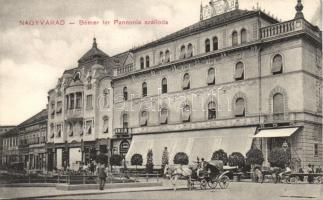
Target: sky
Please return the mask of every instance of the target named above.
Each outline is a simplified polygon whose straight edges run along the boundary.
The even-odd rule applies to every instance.
[[[81,0],[0,0],[0,29],[1,33],[0,42],[0,125],[17,125],[47,107],[47,92],[54,87],[65,69],[76,67],[77,61],[87,50],[91,48],[93,37],[97,38],[98,47],[109,55],[112,56],[125,51],[133,47],[145,44],[199,21],[199,12],[201,0]],[[295,7],[297,0],[239,0],[240,9],[251,9],[258,4],[262,9],[279,19],[286,20],[292,19],[295,14]],[[321,0],[303,0],[304,8],[303,12],[307,20],[321,28]],[[150,20],[166,20],[168,25],[102,25],[101,20]],[[64,20],[66,25],[22,25],[22,21],[34,21],[36,20]],[[99,25],[79,25],[79,20],[101,21]],[[202,0],[202,4],[207,4],[209,0]],[[68,24],[72,21],[76,24]]]

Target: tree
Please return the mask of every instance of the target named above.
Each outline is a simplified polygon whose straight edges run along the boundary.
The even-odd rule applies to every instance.
[[[238,166],[239,169],[240,167],[240,169],[244,167],[245,165],[245,159],[243,155],[239,152],[234,152],[229,156],[228,161],[229,166]]]
[[[246,164],[249,165],[262,165],[263,161],[264,161],[264,157],[263,156],[262,151],[257,148],[252,148],[247,152],[246,157]]]
[[[174,160],[174,164],[187,165],[189,163],[189,159],[186,153],[182,152],[177,153],[174,157],[173,162]]]
[[[147,173],[152,173],[153,171],[154,164],[153,163],[153,154],[152,149],[149,149],[147,155],[146,170]]]
[[[115,154],[111,156],[110,160],[110,164],[112,167],[115,166],[121,166],[121,162],[123,158],[122,157],[122,156],[118,154]]]
[[[96,157],[96,161],[99,163],[107,165],[108,163],[108,156],[105,154],[101,153]]]
[[[162,155],[162,168],[164,168],[168,163],[169,165],[169,154],[167,148],[168,147],[165,147]]]
[[[141,154],[134,154],[131,158],[131,165],[135,165],[136,167],[137,170],[137,166],[140,165],[141,166],[143,162],[143,159]]]
[[[290,164],[290,160],[291,156],[289,151],[282,148],[274,148],[270,153],[268,157],[268,161],[271,165],[272,167],[276,167],[285,168],[285,165],[289,165]]]
[[[220,149],[216,151],[212,154],[212,156],[211,160],[222,160],[224,165],[227,165],[228,159],[227,153],[225,152],[223,151],[225,150]]]

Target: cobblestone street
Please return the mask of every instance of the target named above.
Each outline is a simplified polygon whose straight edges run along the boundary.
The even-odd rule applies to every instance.
[[[91,190],[87,191],[80,191],[82,195],[75,195],[77,191],[72,192],[62,191],[58,191],[53,188],[45,188],[44,194],[40,190],[44,190],[41,187],[36,194],[36,187],[32,190],[29,188],[7,188],[9,193],[19,192],[24,195],[19,197],[37,195],[42,196],[49,194],[61,195],[63,196],[47,197],[49,198],[42,197],[38,199],[139,199],[167,199],[171,200],[188,199],[213,199],[222,200],[220,199],[241,200],[257,199],[266,200],[271,200],[310,199],[322,199],[323,193],[323,189],[322,185],[306,184],[276,184],[268,183],[264,184],[248,183],[231,183],[228,189],[223,190],[221,189],[216,189],[215,191],[209,190],[204,190],[196,189],[192,191],[187,191],[186,189],[182,189],[175,191],[170,190],[164,187],[148,188],[153,191],[142,191],[144,188],[132,188],[131,190],[124,188],[124,190],[105,190],[104,192]],[[8,195],[4,198],[10,198]],[[97,192],[98,194],[92,194]],[[73,193],[74,195],[69,195]]]

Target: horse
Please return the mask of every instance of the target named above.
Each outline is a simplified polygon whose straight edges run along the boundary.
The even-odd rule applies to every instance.
[[[177,166],[176,165],[174,166],[166,165],[164,169],[164,173],[167,178],[169,178],[172,183],[174,191],[176,191],[176,182],[178,178],[181,178],[190,179],[192,174],[192,169],[190,167],[186,166],[181,166],[183,165]]]
[[[262,169],[258,167],[254,169],[254,174],[256,182],[260,182],[263,183],[266,176],[270,175],[273,178],[275,183],[277,183],[279,178],[278,179],[278,175],[281,171],[282,170],[278,167],[272,167],[268,170],[262,170]]]

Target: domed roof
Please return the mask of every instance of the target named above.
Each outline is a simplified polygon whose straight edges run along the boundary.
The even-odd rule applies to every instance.
[[[95,57],[109,57],[109,56],[97,47],[96,38],[93,38],[93,41],[92,48],[81,57],[78,61],[79,62],[84,62],[91,59]]]

